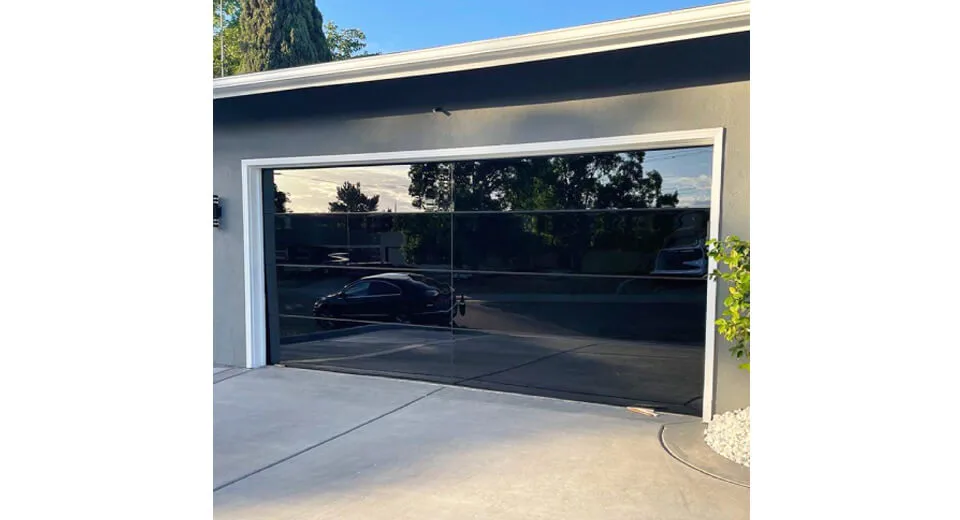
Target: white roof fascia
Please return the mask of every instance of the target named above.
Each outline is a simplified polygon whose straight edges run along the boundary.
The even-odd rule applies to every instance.
[[[750,4],[747,0],[541,32],[475,42],[262,72],[215,78],[213,82],[213,95],[215,99],[307,88],[410,77],[477,69],[589,54],[748,31],[750,27]]]

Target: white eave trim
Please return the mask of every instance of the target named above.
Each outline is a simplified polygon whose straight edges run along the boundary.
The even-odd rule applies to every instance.
[[[306,88],[418,76],[500,66],[602,52],[749,31],[750,4],[748,0],[613,21],[497,39],[278,70],[213,79],[213,99]]]

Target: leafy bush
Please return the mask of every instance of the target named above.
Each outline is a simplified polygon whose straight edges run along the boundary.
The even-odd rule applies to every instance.
[[[741,364],[739,368],[750,370],[749,356],[750,328],[750,246],[749,241],[744,241],[735,236],[729,236],[723,240],[708,240],[708,255],[717,262],[718,266],[710,275],[713,280],[720,279],[729,282],[728,296],[724,300],[724,310],[721,317],[715,321],[719,333],[733,344],[730,349],[732,355],[738,359],[746,359],[745,363]],[[725,266],[726,270],[720,271],[719,266]]]

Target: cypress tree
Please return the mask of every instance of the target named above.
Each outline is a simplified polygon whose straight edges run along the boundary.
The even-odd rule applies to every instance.
[[[323,19],[313,0],[243,0],[240,22],[241,28],[241,57],[240,72],[255,72],[299,66],[328,61],[332,59],[323,30]]]

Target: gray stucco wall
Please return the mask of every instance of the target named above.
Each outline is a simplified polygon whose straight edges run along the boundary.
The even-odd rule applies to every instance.
[[[492,70],[481,75],[388,82],[360,87],[330,89],[326,92],[259,99],[244,106],[241,100],[215,104],[213,189],[224,201],[224,227],[214,233],[214,363],[238,365],[244,364],[243,267],[240,160],[247,158],[395,151],[600,137],[719,127],[727,128],[721,215],[721,235],[736,234],[749,240],[749,88],[748,57],[737,54],[734,65],[717,66],[718,60],[687,46],[682,70],[652,79],[650,74],[632,76],[615,63],[577,72],[582,60],[542,65],[546,70],[502,71],[519,90],[499,93],[491,100],[491,91],[476,83],[486,81],[493,88],[505,79]],[[749,404],[749,375],[728,355],[726,343],[717,342],[717,412],[733,409]],[[624,61],[637,70],[651,71],[650,63],[668,60],[663,55],[644,50],[645,54],[622,54],[611,59]],[[564,76],[574,87],[562,90],[542,78],[548,67],[563,67],[571,73]],[[709,46],[728,57],[731,45],[738,53],[749,46],[748,35],[741,39],[728,39]],[[439,104],[451,111],[449,116],[429,112]],[[611,70],[604,81],[597,83],[597,70]],[[675,67],[678,59],[676,54],[668,61]],[[376,92],[393,98],[385,101]]]

